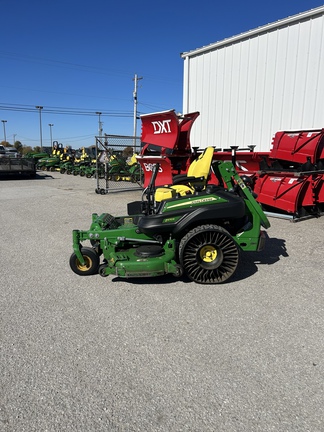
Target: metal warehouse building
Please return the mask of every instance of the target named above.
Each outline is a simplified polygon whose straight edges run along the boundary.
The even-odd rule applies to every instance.
[[[324,6],[313,9],[201,48],[180,54],[184,60],[184,76],[183,113],[200,111],[200,115],[194,125],[191,136],[192,144],[203,148],[209,145],[224,148],[234,145],[245,147],[252,144],[256,145],[256,150],[269,151],[273,134],[280,130],[294,130],[318,128],[324,128]]]

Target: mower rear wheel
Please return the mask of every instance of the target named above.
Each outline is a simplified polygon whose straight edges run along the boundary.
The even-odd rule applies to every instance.
[[[181,265],[188,277],[195,282],[203,284],[213,284],[225,282],[233,275],[237,267],[239,259],[239,251],[236,243],[228,232],[222,227],[215,225],[203,225],[193,229],[184,236],[181,241],[179,247],[179,256]]]
[[[85,247],[80,249],[83,256],[85,263],[84,265],[81,264],[75,253],[72,254],[70,258],[70,266],[74,273],[79,274],[77,275],[84,276],[98,274],[98,270],[100,261],[99,257],[95,250],[89,247]]]

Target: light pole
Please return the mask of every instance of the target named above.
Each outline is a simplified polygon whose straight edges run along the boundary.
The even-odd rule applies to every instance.
[[[8,121],[6,120],[1,120],[3,124],[4,136],[4,142],[6,142],[6,132],[5,123]]]
[[[15,139],[17,134],[13,134],[13,146],[15,143],[16,139]]]
[[[143,79],[143,77],[138,77],[136,73],[134,79],[134,89],[133,93],[134,105],[134,119],[133,117],[134,125],[134,129],[133,133],[134,139],[134,153],[136,150],[136,143],[137,125],[137,103],[138,103],[137,99],[138,81]]]
[[[40,143],[41,151],[43,151],[42,138],[42,124],[41,111],[43,108],[43,106],[36,106],[36,110],[37,109],[39,110],[39,114],[40,128]]]
[[[98,125],[98,129],[99,137],[103,136],[102,135],[103,129],[102,130],[101,114],[103,113],[99,112],[97,112],[95,113],[99,116]]]
[[[53,143],[52,138],[52,127],[55,125],[53,124],[48,124],[50,128],[50,144],[52,148]]]

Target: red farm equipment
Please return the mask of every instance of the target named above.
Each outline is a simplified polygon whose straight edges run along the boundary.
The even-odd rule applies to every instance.
[[[259,171],[255,172],[252,177],[254,191],[258,196],[257,200],[269,211],[280,212],[294,219],[298,219],[311,216],[319,216],[324,210],[324,191],[323,187],[324,177],[324,129],[319,130],[301,131],[287,131],[277,132],[274,137],[268,159],[262,159]]]
[[[142,149],[141,153],[137,158],[140,163],[144,173],[144,187],[148,186],[154,165],[158,162],[160,167],[156,180],[156,186],[161,186],[172,183],[173,176],[177,174],[185,174],[187,171],[195,153],[195,149],[192,149],[190,143],[190,131],[195,119],[199,116],[198,112],[190,113],[180,117],[173,110],[169,111],[161,112],[141,116],[142,124],[142,136],[141,134]]]
[[[243,149],[233,145],[228,149],[214,148],[213,161],[231,161],[240,175],[257,196],[257,200],[269,214],[294,220],[322,215],[324,207],[324,129],[313,130],[287,131],[277,132],[273,138],[271,150],[267,152],[256,152],[253,145]],[[200,112],[196,112],[179,116],[172,110],[142,116],[142,150],[138,159],[144,172],[144,187],[149,184],[153,167],[158,162],[160,167],[156,182],[157,186],[172,184],[175,175],[186,174],[191,163],[203,150],[190,146],[190,129]],[[218,183],[216,176],[211,172],[208,179],[208,183]]]

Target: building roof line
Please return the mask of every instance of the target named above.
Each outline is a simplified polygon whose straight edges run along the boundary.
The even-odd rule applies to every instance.
[[[283,26],[299,22],[308,18],[324,14],[324,5],[319,7],[294,15],[288,17],[274,22],[263,26],[258,27],[254,29],[214,43],[186,52],[181,53],[181,57],[184,58],[198,55],[203,53],[209,51],[219,48],[226,45],[232,44],[241,40],[249,38],[259,34],[267,32]]]

